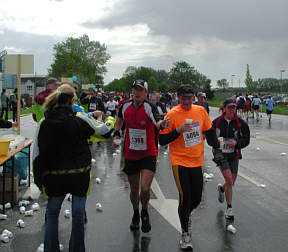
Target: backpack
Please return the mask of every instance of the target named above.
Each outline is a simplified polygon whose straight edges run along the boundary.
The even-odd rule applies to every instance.
[[[239,108],[244,108],[245,106],[245,101],[244,97],[241,96],[238,101],[238,104],[237,104]]]

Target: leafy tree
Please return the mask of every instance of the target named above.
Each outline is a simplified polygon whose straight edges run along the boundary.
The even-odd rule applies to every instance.
[[[247,64],[246,76],[245,83],[247,88],[249,92],[251,92],[255,91],[256,86],[255,83],[256,82],[253,82],[252,76],[251,76],[249,68],[249,64]]]
[[[77,76],[79,83],[95,83],[98,85],[103,85],[104,74],[107,72],[105,65],[110,58],[110,55],[106,51],[107,49],[105,45],[97,41],[90,41],[88,35],[83,35],[82,37],[76,38],[68,37],[65,41],[57,43],[53,48],[55,52],[54,55],[54,61],[51,65],[51,67],[49,70],[49,75],[57,78]]]
[[[123,80],[123,78],[119,79],[114,79],[111,83],[110,81],[109,85],[104,86],[104,91],[116,91],[114,90],[122,92],[127,91],[127,88]]]
[[[164,82],[168,83],[169,76],[168,72],[167,72],[164,70],[157,70],[156,73],[156,75],[158,82]]]
[[[196,79],[197,71],[185,61],[180,61],[173,64],[174,65],[171,69],[169,73],[169,81],[171,84],[174,90],[175,90],[182,84],[189,84],[196,88]]]
[[[148,81],[148,91],[150,92],[159,90],[158,89],[158,82],[156,78],[157,77],[151,76]]]
[[[133,66],[128,66],[124,72],[123,75],[123,77],[127,77],[127,76],[135,74],[137,70],[137,67]]]
[[[218,87],[223,89],[224,91],[227,87],[228,89],[229,84],[227,80],[228,79],[220,79],[222,80],[217,80],[217,85]]]
[[[203,90],[204,94],[205,92],[206,94],[207,99],[213,99],[214,95],[214,92],[211,87],[211,80],[207,81],[204,85]]]
[[[163,82],[159,83],[158,87],[158,91],[164,92],[168,92],[170,90],[170,86],[166,83],[168,82]]]

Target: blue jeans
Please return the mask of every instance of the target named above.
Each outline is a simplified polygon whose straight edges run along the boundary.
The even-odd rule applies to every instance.
[[[84,222],[85,208],[87,196],[81,197],[72,195],[72,227],[69,245],[69,252],[85,252],[85,243]],[[47,220],[46,225],[44,247],[44,252],[59,252],[58,225],[58,219],[61,208],[62,203],[65,198],[65,195],[57,197],[49,197],[47,206],[46,211],[46,216]]]

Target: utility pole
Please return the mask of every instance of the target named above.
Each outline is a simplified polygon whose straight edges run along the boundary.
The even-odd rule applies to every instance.
[[[233,77],[235,77],[234,73],[232,76],[231,74],[231,85],[233,89]]]
[[[282,95],[282,85],[283,87],[282,78],[282,73],[286,71],[284,70],[280,70],[280,92]]]

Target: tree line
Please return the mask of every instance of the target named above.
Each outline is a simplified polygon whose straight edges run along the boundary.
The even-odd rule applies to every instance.
[[[169,71],[163,70],[159,70],[143,66],[138,67],[132,66],[127,67],[120,79],[115,79],[104,86],[104,76],[107,71],[106,64],[111,57],[107,52],[107,46],[97,41],[91,41],[87,34],[77,38],[69,37],[65,40],[54,45],[53,50],[54,61],[48,70],[49,75],[57,78],[77,76],[79,83],[93,83],[98,88],[110,91],[130,91],[131,85],[135,79],[142,79],[148,82],[149,86],[149,91],[161,91],[165,92],[170,91],[175,92],[180,84],[189,84],[197,91],[205,92],[208,99],[212,99],[214,94],[211,88],[211,80],[201,73],[188,63],[184,61],[178,61],[174,63]],[[284,80],[280,81],[272,78],[253,80],[247,63],[246,78],[245,82],[248,92],[267,90],[267,91],[278,90],[288,91],[288,81]],[[229,82],[225,79],[217,80],[217,86],[224,90],[229,88]]]

